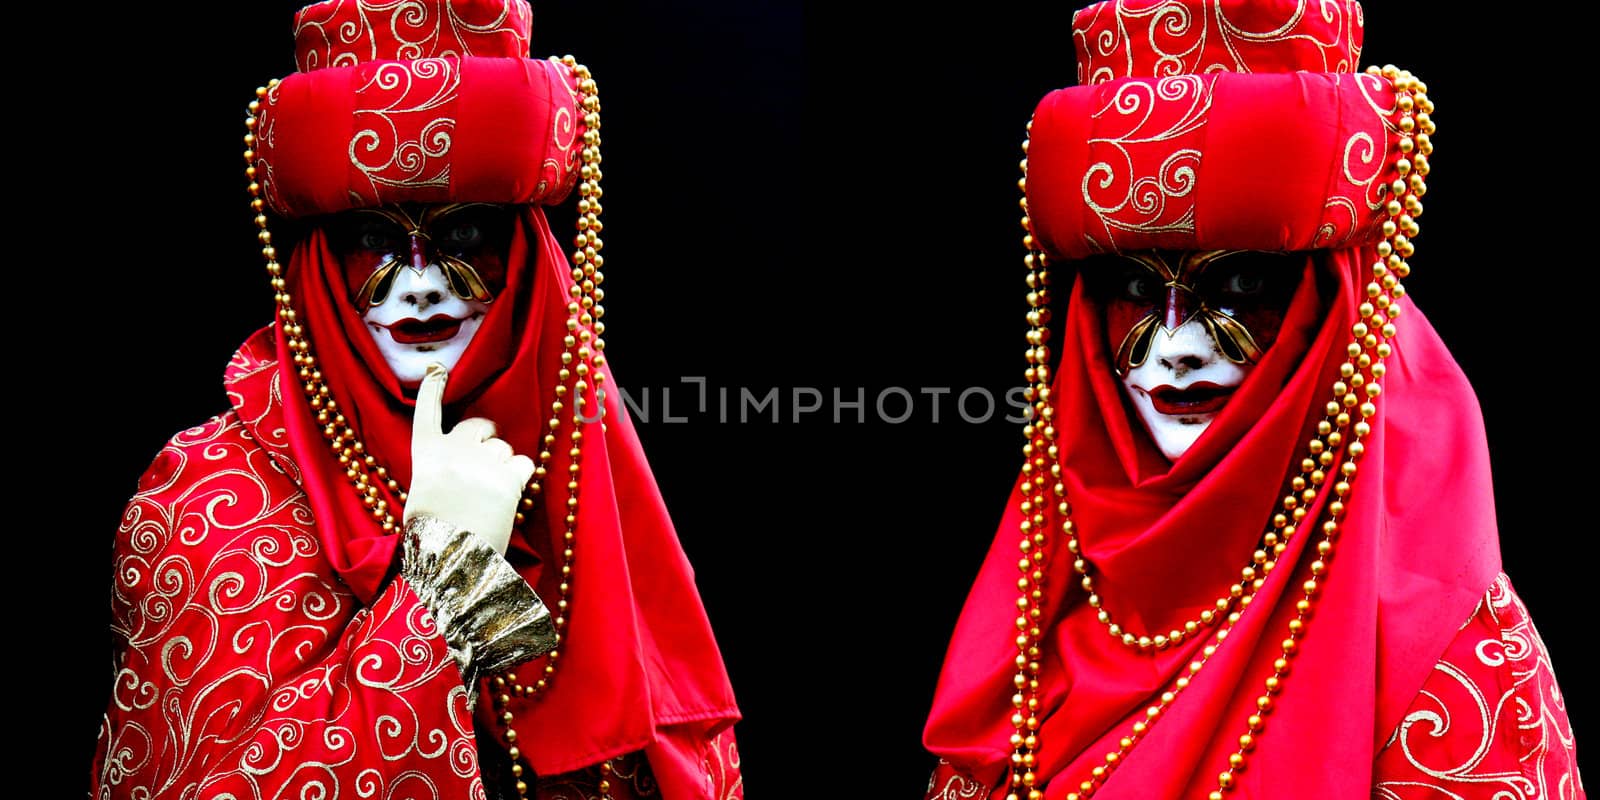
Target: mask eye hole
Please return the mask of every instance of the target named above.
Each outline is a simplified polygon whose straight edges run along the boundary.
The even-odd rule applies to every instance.
[[[463,221],[458,223],[450,225],[438,241],[442,247],[460,251],[469,250],[479,247],[483,242],[484,236],[480,227],[474,221]]]
[[[399,243],[397,231],[381,225],[364,224],[357,234],[356,245],[361,249],[378,253],[394,253]]]
[[[1160,296],[1161,283],[1155,276],[1143,271],[1130,270],[1124,277],[1122,289],[1122,295],[1125,299],[1142,302],[1152,302]]]
[[[363,209],[330,216],[325,227],[328,245],[339,262],[347,290],[358,309],[381,303],[393,282],[393,272],[383,268],[405,254],[408,248],[406,232],[398,223],[377,212]]]
[[[362,253],[387,256],[404,251],[407,237],[405,229],[384,215],[364,209],[337,215],[333,219],[329,227],[330,241],[335,251],[341,254]]]
[[[514,218],[508,207],[476,203],[448,211],[428,223],[432,243],[440,252],[471,262],[476,261],[480,254],[491,252],[502,258],[510,239]]]
[[[1118,301],[1153,306],[1161,302],[1165,296],[1166,280],[1151,268],[1143,263],[1121,255],[1104,254],[1089,257],[1080,262],[1080,270],[1090,293],[1106,302]]]
[[[1223,294],[1238,297],[1252,297],[1260,295],[1265,291],[1266,279],[1258,270],[1247,268],[1229,273],[1221,282],[1220,289]]]
[[[1200,293],[1212,308],[1244,308],[1286,300],[1299,281],[1304,255],[1296,253],[1239,252],[1226,255],[1207,265],[1198,282]]]

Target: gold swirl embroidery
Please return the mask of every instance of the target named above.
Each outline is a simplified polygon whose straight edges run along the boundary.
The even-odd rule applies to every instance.
[[[445,59],[424,59],[408,63],[382,63],[357,93],[370,107],[355,112],[358,129],[347,148],[351,164],[368,179],[372,198],[382,202],[382,187],[448,187],[450,178],[448,156],[456,119],[441,113],[455,100],[459,89],[459,64]],[[411,120],[429,120],[415,136],[409,138],[402,134]]]
[[[364,609],[334,575],[321,549],[291,461],[254,437],[278,439],[278,428],[248,434],[235,410],[175,436],[129,504],[118,533],[112,615],[120,646],[109,707],[100,727],[97,796],[401,796],[483,797],[465,689],[427,610],[403,584]],[[229,394],[268,405],[249,412],[257,420],[278,419],[281,394],[262,388],[275,379],[277,364],[246,346],[231,363]],[[382,708],[381,719],[361,710]]]
[[[556,104],[552,118],[550,152],[541,167],[550,173],[558,184],[564,184],[577,172],[580,152],[577,146],[579,125],[577,115],[580,98],[577,86],[577,77],[564,65],[552,58],[545,66],[558,76],[555,82],[567,93],[568,102]],[[547,186],[541,185],[537,191],[542,195]]]
[[[1133,154],[1145,145],[1169,143],[1193,133],[1205,125],[1211,105],[1211,77],[1184,75],[1148,82],[1131,82],[1118,87],[1093,114],[1097,130],[1111,129],[1107,134],[1088,139],[1094,160],[1085,172],[1081,187],[1084,204],[1096,213],[1110,242],[1089,233],[1098,250],[1113,243],[1117,231],[1136,233],[1193,231],[1195,226],[1193,203],[1169,203],[1192,193],[1201,152],[1191,148],[1179,148],[1167,154],[1152,174],[1136,175],[1133,170],[1141,160]],[[1179,207],[1178,213],[1169,213],[1169,204]]]
[[[524,0],[503,0],[497,5],[477,4],[472,11],[490,11],[481,22],[464,17],[465,8],[416,0],[346,0],[306,8],[297,17],[295,32],[298,70],[305,72],[324,67],[349,66],[378,59],[402,60],[483,55],[526,55],[532,13]]]
[[[275,110],[281,94],[282,81],[269,89],[267,97],[262,101],[258,125],[255,132],[258,142],[258,155],[256,163],[257,175],[265,198],[270,206],[281,214],[294,215],[294,209],[287,203],[279,190],[274,175],[272,155],[276,150],[276,115]]]
[[[1442,659],[1380,755],[1373,797],[1382,800],[1432,800],[1439,797],[1492,796],[1500,800],[1572,800],[1583,792],[1574,753],[1574,742],[1561,694],[1542,641],[1505,575],[1499,575],[1459,635],[1467,639]]]
[[[930,776],[925,800],[980,800],[989,796],[989,787],[972,780],[951,766],[948,761],[941,759],[938,766]]]
[[[742,800],[744,796],[744,788],[742,780],[741,761],[737,743],[730,728],[717,736],[709,744],[710,757],[705,763],[712,800]]]
[[[1137,74],[1149,77],[1255,71],[1243,46],[1258,48],[1274,44],[1298,42],[1297,50],[1319,52],[1323,72],[1351,72],[1360,58],[1359,31],[1365,23],[1356,0],[1300,0],[1284,9],[1283,21],[1260,29],[1249,29],[1228,17],[1221,3],[1194,4],[1173,0],[1120,0],[1084,13],[1074,21],[1073,37],[1086,61],[1078,66],[1079,84],[1090,85]],[[1214,32],[1218,41],[1214,46],[1209,39]],[[1309,24],[1313,16],[1319,23]]]
[[[1151,70],[1152,76],[1161,77],[1178,75],[1188,71],[1185,57],[1192,53],[1203,51],[1206,37],[1206,26],[1202,24],[1198,29],[1199,36],[1183,50],[1172,51],[1164,50],[1157,41],[1157,33],[1164,34],[1175,44],[1181,46],[1186,35],[1197,29],[1188,7],[1183,5],[1167,5],[1155,8],[1148,26],[1151,47],[1159,56]],[[1125,24],[1119,15],[1119,24]]]
[[[1363,131],[1355,133],[1346,143],[1343,152],[1342,167],[1345,181],[1355,185],[1362,186],[1370,184],[1381,171],[1382,163],[1381,153],[1369,133]],[[1370,173],[1365,176],[1357,176],[1351,169],[1355,162],[1371,167]]]
[[[1361,74],[1352,76],[1340,76],[1333,88],[1336,93],[1359,92],[1366,107],[1373,109],[1373,116],[1362,119],[1347,117],[1351,125],[1364,124],[1366,128],[1351,133],[1344,143],[1335,182],[1325,203],[1321,222],[1314,243],[1316,247],[1342,247],[1355,240],[1367,238],[1381,221],[1375,213],[1382,205],[1382,178],[1386,171],[1389,134],[1396,130],[1388,115],[1395,113],[1393,89],[1387,82],[1371,75]],[[1388,98],[1387,105],[1381,100],[1386,94]]]

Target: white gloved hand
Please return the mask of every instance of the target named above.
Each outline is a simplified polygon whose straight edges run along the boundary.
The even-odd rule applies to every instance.
[[[534,472],[534,462],[528,457],[514,454],[510,444],[495,437],[495,423],[481,417],[462,420],[447,434],[442,431],[442,400],[448,375],[444,367],[434,363],[428,367],[417,393],[412,438],[412,478],[403,517],[407,524],[420,515],[432,516],[480,536],[501,555],[505,554],[523,489]]]

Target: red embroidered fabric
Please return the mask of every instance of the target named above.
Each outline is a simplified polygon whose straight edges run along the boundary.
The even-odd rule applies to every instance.
[[[326,556],[306,497],[298,485],[304,475],[288,451],[272,340],[265,330],[244,345],[229,364],[228,387],[234,410],[174,437],[143,477],[116,536],[113,608],[117,672],[113,696],[101,729],[93,771],[93,796],[103,798],[338,796],[409,794],[483,798],[467,691],[431,616],[402,578],[363,604],[340,579]]]
[[[1075,15],[1072,34],[1078,61],[1078,84],[1087,86],[1130,75],[1161,77],[1184,74],[1292,72],[1298,70],[1327,73],[1353,73],[1361,53],[1363,21],[1360,5],[1354,0],[1332,0],[1312,4],[1299,0],[1215,0],[1201,4],[1162,0],[1127,0],[1119,3],[1099,3]]]
[[[1453,639],[1371,767],[1371,797],[1377,800],[1577,800],[1586,796],[1578,769],[1573,735],[1545,647],[1505,574],[1498,575],[1479,605]],[[943,761],[931,776],[925,800],[975,800],[1006,795],[1004,788],[992,790]],[[1284,796],[1281,790],[1262,797]]]
[[[1573,733],[1546,647],[1508,577],[1499,575],[1425,681],[1421,691],[1375,761],[1372,797],[1376,800],[1432,800],[1442,797],[1491,800],[1578,800],[1587,796],[1579,772]]]
[[[464,200],[498,203],[557,203],[568,194],[579,172],[583,110],[579,104],[578,79],[562,63],[527,58],[532,15],[525,0],[431,0],[405,3],[364,0],[333,0],[308,6],[296,15],[296,60],[300,71],[281,80],[262,100],[256,147],[258,176],[271,210],[286,217],[300,217],[389,203]]]
[[[329,0],[308,5],[296,14],[294,28],[296,69],[303,73],[327,67],[350,66],[367,61],[458,57],[524,57],[529,51],[531,8],[524,0],[455,0],[446,4],[403,2],[396,0]]]
[[[1394,160],[1396,99],[1388,80],[1373,76],[1300,72],[1270,75],[1221,73],[1153,78],[1127,77],[1091,86],[1060,89],[1044,97],[1034,113],[1028,155],[1027,199],[1034,232],[1045,251],[1071,260],[1107,251],[1245,249],[1276,251],[1342,247],[1374,243],[1382,188]]]
[[[367,602],[356,596],[334,565],[303,486],[308,477],[292,448],[271,327],[253,336],[232,359],[225,382],[233,410],[174,437],[144,475],[118,529],[112,623],[118,639],[116,686],[99,735],[92,776],[94,797],[436,796],[485,797],[467,692],[431,616],[402,577],[392,580]],[[730,728],[696,738],[695,728],[677,725],[633,758],[634,770],[650,776],[651,797],[742,798],[737,751]],[[537,797],[564,797],[562,786],[584,785],[583,768],[549,771]],[[541,724],[581,734],[584,720]],[[612,640],[612,658],[626,662],[632,650]],[[579,676],[567,676],[574,695],[589,691]]]

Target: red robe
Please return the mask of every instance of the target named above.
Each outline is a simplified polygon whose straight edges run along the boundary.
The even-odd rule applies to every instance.
[[[467,690],[430,613],[403,577],[396,576],[366,605],[338,578],[319,537],[287,440],[278,367],[270,327],[252,337],[234,356],[224,376],[232,410],[175,436],[144,475],[123,517],[115,542],[114,629],[117,639],[115,689],[101,728],[93,768],[95,797],[485,797]],[[744,796],[730,728],[700,743],[706,795],[718,799]],[[611,796],[618,799],[655,794],[644,757],[620,758]],[[534,794],[547,798],[592,797],[596,773],[586,770],[538,780]]]
[[[1484,594],[1477,608],[1453,639],[1372,765],[1372,797],[1378,800],[1531,800],[1535,799],[1574,800],[1585,796],[1576,758],[1573,735],[1546,648],[1507,577],[1502,572]],[[993,791],[942,760],[930,779],[925,800],[969,800],[1007,795],[1005,786]]]

